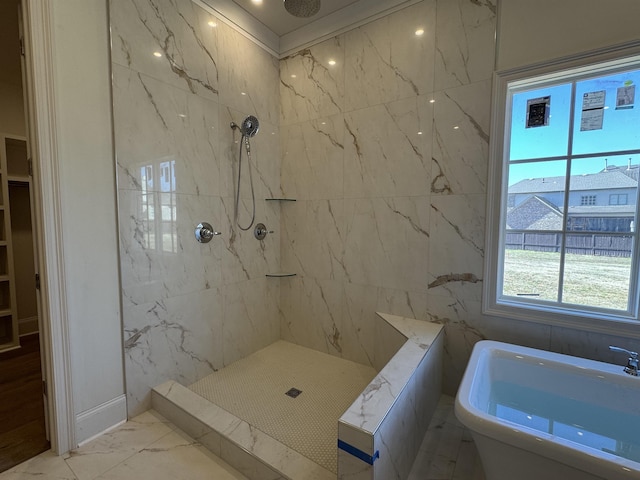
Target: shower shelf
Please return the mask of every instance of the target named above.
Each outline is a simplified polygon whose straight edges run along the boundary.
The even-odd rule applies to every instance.
[[[296,200],[297,199],[287,198],[267,198],[266,201],[272,201],[291,202],[295,202]]]
[[[266,274],[266,277],[278,278],[289,277],[293,277],[297,275],[296,273],[290,273],[283,272],[279,273],[272,273]]]

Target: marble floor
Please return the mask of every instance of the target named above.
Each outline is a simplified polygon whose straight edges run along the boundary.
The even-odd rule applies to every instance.
[[[224,480],[247,480],[242,475],[189,437],[154,411],[148,411],[112,431],[61,457],[46,452],[5,472],[0,474],[0,480],[22,480],[37,477],[41,480],[122,480],[136,478],[141,479],[166,480],[178,478]],[[477,452],[468,431],[456,420],[453,411],[453,397],[442,396],[408,480],[485,480]]]

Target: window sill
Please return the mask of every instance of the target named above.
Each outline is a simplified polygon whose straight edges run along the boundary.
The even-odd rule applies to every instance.
[[[552,326],[575,329],[581,331],[632,338],[640,339],[640,321],[630,318],[616,315],[598,314],[586,315],[582,313],[561,312],[554,308],[537,305],[533,308],[511,305],[504,303],[489,305],[483,301],[483,314],[491,316],[517,320]]]

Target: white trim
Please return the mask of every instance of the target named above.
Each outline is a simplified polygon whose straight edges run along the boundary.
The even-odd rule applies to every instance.
[[[126,395],[123,394],[102,404],[80,413],[75,417],[78,446],[81,446],[104,433],[113,429],[126,422],[127,415],[126,408]],[[108,429],[104,429],[104,425],[109,425]]]
[[[485,262],[482,303],[483,314],[537,323],[611,335],[618,335],[634,338],[640,338],[640,321],[614,314],[597,314],[587,317],[586,313],[574,312],[561,313],[556,308],[539,305],[532,307],[520,307],[515,305],[497,301],[498,281],[498,264],[500,257],[499,245],[502,210],[502,199],[506,197],[507,186],[503,181],[503,161],[504,153],[508,147],[506,133],[505,112],[512,107],[507,104],[507,86],[523,78],[546,75],[550,81],[559,75],[561,71],[579,68],[586,70],[592,65],[607,62],[624,64],[629,57],[640,55],[640,41],[622,44],[529,66],[494,73],[493,84],[493,95],[487,200],[485,246]]]
[[[275,57],[279,57],[279,38],[277,35],[235,3],[227,0],[192,0],[194,3],[210,13],[217,16],[219,19],[245,37],[252,41]]]
[[[358,27],[420,2],[424,0],[388,0],[382,1],[360,0],[280,37],[237,4],[226,0],[191,0],[196,4],[213,14],[218,16],[220,20],[276,57],[280,59],[340,34]]]
[[[48,387],[47,400],[49,411],[52,450],[60,455],[75,447],[75,425],[71,379],[71,367],[66,297],[64,289],[65,277],[61,210],[61,199],[58,155],[54,77],[54,21],[51,9],[51,0],[24,0],[25,21],[28,27],[25,36],[27,55],[27,86],[29,106],[28,116],[29,120],[30,142],[34,168],[35,226],[39,254],[38,269],[41,276],[42,334],[45,371]]]
[[[354,29],[422,1],[423,0],[398,0],[382,2],[373,2],[361,0],[317,20],[301,28],[280,37],[279,54],[280,59],[328,39]]]

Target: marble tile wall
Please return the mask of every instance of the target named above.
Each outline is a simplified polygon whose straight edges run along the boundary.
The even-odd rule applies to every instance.
[[[283,338],[356,361],[378,365],[373,347],[376,311],[444,323],[448,333],[445,352],[458,351],[459,337],[467,334],[457,326],[468,320],[463,306],[470,302],[479,306],[483,273],[484,225],[490,110],[491,76],[493,71],[496,5],[493,1],[426,0],[281,60],[281,86],[282,190],[299,201],[282,207],[282,267],[299,274],[282,286]],[[458,373],[449,357],[445,369]]]
[[[491,91],[497,7],[496,0],[426,0],[301,51],[279,61],[189,0],[119,0],[110,2],[114,108],[118,181],[124,334],[129,415],[134,415],[148,408],[150,388],[170,378],[186,384],[279,338],[374,366],[384,365],[384,353],[375,351],[376,310],[440,323],[445,326],[444,392],[454,394],[475,341],[490,338],[612,361],[600,335],[488,317],[481,313]],[[261,131],[252,141],[258,219],[275,231],[262,242],[232,226],[239,138],[228,127],[251,113],[261,119]],[[223,234],[207,245],[195,242],[192,231],[201,220],[209,222]],[[246,222],[251,205],[246,176],[241,186],[241,217]],[[292,271],[299,276],[277,280],[264,278],[267,271]],[[640,344],[613,337],[605,339],[636,350]],[[296,197],[297,202],[263,202],[277,196]]]
[[[611,342],[638,349],[638,342],[563,328],[485,316],[481,313],[492,76],[494,65],[497,4],[495,0],[427,0],[282,59],[280,71],[282,162],[282,193],[299,201],[282,207],[281,267],[299,274],[281,285],[282,338],[380,368],[374,349],[375,310],[440,323],[446,328],[443,392],[454,396],[475,342],[487,338],[609,361],[615,360],[605,348]],[[415,36],[416,29],[424,30],[423,36]]]
[[[280,268],[279,209],[263,200],[280,194],[279,95],[279,61],[189,0],[116,0],[110,2],[112,45],[113,93],[118,184],[125,358],[129,416],[135,416],[149,407],[150,388],[171,379],[187,384],[280,338],[279,284],[266,278],[264,274]],[[249,114],[257,116],[261,126],[258,135],[252,139],[252,163],[257,202],[257,219],[276,231],[259,243],[251,233],[234,228],[234,176],[238,166],[238,137],[229,126],[231,121],[239,123]],[[207,244],[199,244],[194,237],[195,226],[205,220],[222,233]],[[246,162],[241,187],[241,223],[248,223],[251,207]]]

